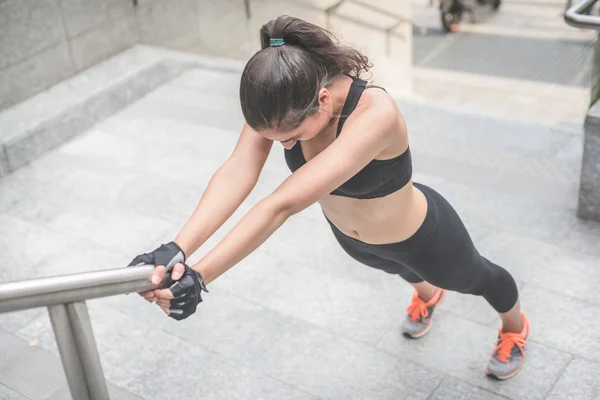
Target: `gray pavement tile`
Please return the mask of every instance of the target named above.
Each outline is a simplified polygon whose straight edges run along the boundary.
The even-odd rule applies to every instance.
[[[139,214],[129,210],[112,210],[98,206],[81,206],[80,208],[67,210],[48,222],[49,227],[70,236],[91,242],[120,254],[133,254],[131,258],[151,247],[155,249],[156,245],[171,227],[169,223],[156,217]]]
[[[60,248],[65,248],[67,244],[64,241],[64,236],[45,227],[23,221],[4,214],[0,214],[0,255],[5,266],[0,271],[0,282],[10,281],[31,278],[36,276],[37,265]]]
[[[209,293],[203,294],[203,301],[194,315],[184,321],[180,322],[167,317],[155,304],[148,303],[137,295],[117,296],[102,300],[102,304],[118,310],[128,315],[132,322],[137,321],[149,324],[155,329],[159,329],[184,341],[198,345],[225,356],[230,360],[243,364],[260,356],[285,334],[294,329],[295,325],[293,319],[276,311],[253,303],[218,289],[211,285]]]
[[[0,399],[5,400],[30,400],[30,399],[8,387],[1,384],[0,385]]]
[[[232,117],[242,117],[239,96],[239,92],[234,93],[217,91],[215,90],[207,92],[198,88],[190,87],[185,87],[169,84],[165,84],[148,95],[141,101],[130,107],[130,111],[144,112],[146,107],[154,108],[154,106],[167,105],[166,109],[162,108],[162,112],[169,112],[169,110],[175,110],[180,106],[194,107],[208,111],[216,111],[229,112]]]
[[[446,378],[436,390],[428,400],[501,400],[506,398],[477,387],[468,384],[454,379]]]
[[[600,368],[600,364],[593,362],[575,358],[568,366],[546,399],[549,400],[575,399],[580,400],[594,400],[600,398],[600,385],[599,380]]]
[[[577,222],[573,210],[546,204],[542,204],[538,201],[519,198],[511,195],[503,194],[497,190],[483,190],[460,183],[449,181],[443,181],[432,187],[445,197],[456,210],[467,226],[473,222],[494,228],[503,231],[507,231],[529,236],[535,239],[550,240],[564,236],[573,226]]]
[[[555,239],[556,243],[562,246],[578,251],[596,255],[600,255],[600,223],[592,221],[587,221],[577,220],[577,221],[573,228],[566,235],[557,237]]]
[[[502,148],[548,155],[552,156],[572,138],[571,134],[551,130],[550,128],[540,125],[512,121],[471,114],[455,112],[436,107],[413,103],[403,100],[397,100],[409,128],[409,135],[426,135],[437,136],[463,143],[491,148]],[[437,118],[430,118],[433,114]]]
[[[109,309],[100,302],[92,300],[89,304],[89,311],[101,360],[107,379],[120,386],[126,387],[146,372],[150,365],[160,365],[165,358],[174,351],[178,342],[174,336],[155,328],[152,324],[147,321],[132,320],[130,316],[116,310]]]
[[[342,338],[335,334],[308,324],[304,324],[288,334],[275,345],[260,359],[256,360],[255,368],[260,371],[290,384],[327,399],[395,399],[399,398],[426,399],[437,386],[441,378],[431,371],[409,361],[401,360],[362,344]]]
[[[0,331],[0,399],[36,399],[63,400],[71,398],[66,382],[61,362],[58,356],[42,349],[32,346],[21,338]],[[141,398],[132,395],[112,382],[107,382],[111,399],[120,400],[132,400]],[[3,384],[10,386],[15,390],[8,390]],[[19,393],[26,393],[28,397]]]
[[[401,335],[399,322],[381,341],[377,347],[390,353],[420,364],[468,383],[506,397],[517,399],[543,399],[570,360],[572,356],[549,347],[530,341],[526,351],[527,358],[522,370],[508,382],[497,382],[485,377],[485,369],[490,355],[494,347],[498,328],[485,327],[441,311],[436,316],[433,328],[427,336],[418,340],[408,340]],[[532,338],[538,339],[538,331],[543,328],[537,326],[535,319],[532,323],[533,334]]]
[[[75,159],[67,155],[68,163],[62,155],[57,161],[62,167],[51,172],[51,167],[45,169],[44,175],[62,174],[60,176],[48,178],[47,182],[54,182],[50,185],[39,185],[34,192],[35,199],[30,197],[26,203],[21,202],[8,206],[8,211],[24,218],[47,222],[56,217],[65,209],[95,206],[99,208],[116,210],[120,212],[128,210],[151,217],[158,217],[171,223],[183,226],[191,214],[202,194],[203,185],[189,185],[183,176],[156,176],[146,172],[132,170],[126,167],[102,170],[94,167],[90,168],[81,167],[74,172],[68,171],[68,166],[81,165],[84,158]],[[164,188],[178,187],[176,194]],[[38,213],[32,213],[29,204],[38,209]]]
[[[36,277],[40,277],[71,274],[126,267],[135,256],[136,250],[132,250],[129,254],[119,254],[82,240],[71,239],[65,236],[66,245],[59,249],[45,260],[38,264],[35,271]]]
[[[245,273],[252,276],[245,281],[246,289],[238,293],[239,296],[283,313],[339,333],[346,337],[372,344],[376,343],[384,332],[404,317],[413,289],[396,278],[397,290],[390,284],[386,290],[371,287],[367,284],[349,280],[323,272],[316,265],[314,269],[288,262],[287,258],[278,258],[271,255],[264,254],[258,263],[252,263],[236,267],[246,269]]]
[[[140,171],[150,172],[159,176],[175,177],[180,176],[187,178],[201,176],[205,179],[195,183],[203,188],[221,163],[225,161],[234,149],[241,129],[241,124],[235,131],[222,129],[183,120],[165,118],[150,114],[132,115],[125,111],[97,126],[78,141],[61,149],[62,152],[89,157],[93,160],[101,160],[105,163],[114,160],[124,167],[131,166]],[[120,148],[113,148],[116,140],[123,146]],[[152,140],[148,140],[148,131],[152,131]],[[174,141],[173,132],[177,132],[177,137]]]
[[[297,264],[296,271],[303,267],[308,267],[307,276],[317,273],[316,271],[364,285],[377,292],[382,301],[389,301],[385,308],[390,307],[389,321],[404,318],[405,310],[411,300],[413,288],[399,277],[382,272],[359,263],[345,253],[335,239],[329,226],[321,215],[321,222],[316,222],[302,216],[296,216],[287,221],[260,249],[273,256],[274,269],[278,270],[277,263],[288,265],[290,269]],[[498,321],[497,313],[491,308],[483,298],[451,292],[441,307],[459,316],[487,325]],[[231,272],[229,279],[239,276],[236,286],[240,290],[245,287],[247,279],[252,279],[249,275],[256,277],[267,275],[269,273],[258,273],[255,268],[262,268],[253,266],[251,271],[244,266],[239,271],[235,267]],[[369,342],[376,340],[365,328],[351,328],[352,337]],[[304,246],[298,246],[288,238],[297,236],[304,237]],[[312,315],[311,321],[317,324],[316,315],[307,309],[306,313]],[[369,307],[363,303],[355,305],[368,312]],[[257,259],[256,262],[263,264],[270,257]],[[371,315],[377,317],[381,313],[377,312]],[[351,324],[351,319],[344,323]],[[364,336],[358,333],[364,331]],[[309,286],[316,286],[313,282]],[[381,315],[382,320],[387,317]],[[261,280],[261,285],[266,283]],[[341,317],[335,317],[336,321]]]
[[[28,165],[14,172],[0,181],[0,190],[3,194],[0,197],[0,213],[6,214],[18,219],[35,223],[46,222],[60,213],[65,206],[71,199],[63,195],[57,190],[51,186],[32,178]]]
[[[95,337],[106,378],[118,385],[125,387],[144,373],[148,365],[155,365],[171,352],[177,341],[176,337],[155,328],[146,321],[134,320],[128,315],[114,309],[105,307],[101,300],[90,300],[88,306]],[[36,342],[41,349],[49,351],[58,357],[59,353],[48,314],[38,318],[16,333],[19,337],[30,342]]]
[[[21,341],[18,352],[0,364],[0,383],[7,384],[16,391],[23,394],[26,398],[41,399],[45,399],[48,395],[53,393],[62,387],[66,386],[66,380],[60,359],[51,353],[39,348],[32,347]],[[12,341],[19,340],[13,337]],[[2,334],[4,339],[6,334]]]
[[[44,308],[44,312],[42,313],[20,329],[14,332],[15,335],[24,340],[34,347],[51,353],[58,358],[60,355],[52,327],[48,313]]]
[[[532,178],[555,183],[568,184],[578,177],[578,173],[580,169],[579,162],[567,162],[554,157],[502,148],[497,146],[490,148],[484,147],[475,142],[459,142],[434,135],[417,134],[410,137],[411,148],[415,151],[415,159],[417,163],[422,156],[429,156],[431,161],[439,160],[442,164],[457,164],[471,167],[471,169],[485,171],[490,175],[494,173],[502,173]],[[568,140],[573,139],[569,135]],[[421,166],[419,162],[419,171]]]
[[[15,356],[16,356],[30,347],[27,342],[19,338],[11,332],[6,330],[3,325],[0,330],[0,369],[8,368],[10,364],[10,360]]]
[[[552,347],[558,350],[565,351],[591,360],[600,361],[600,344],[597,339],[597,335],[600,330],[600,306],[592,304],[529,284],[526,284],[521,293],[521,301],[532,325],[532,334],[535,341]]]
[[[335,238],[329,225],[323,215],[320,207],[316,206],[309,212],[305,211],[288,219],[268,240],[260,249],[278,258],[283,258],[291,265],[305,266],[337,277],[367,285],[375,289],[386,291],[398,291],[400,296],[406,296],[399,309],[403,310],[412,293],[412,288],[404,281],[396,275],[391,275],[358,262],[345,253]],[[302,245],[298,245],[298,240],[290,240],[290,238],[302,238]]]
[[[180,94],[167,100],[163,97],[152,96],[134,104],[120,112],[119,116],[131,118],[146,118],[151,115],[157,118],[168,120],[177,120],[200,125],[222,129],[239,134],[245,122],[241,110],[238,99],[234,97],[215,95],[195,90],[187,89],[165,84],[161,90]]]
[[[501,323],[499,315],[483,297],[479,296],[470,295],[454,292],[449,292],[444,301],[439,307],[439,309],[464,319],[478,323],[486,326],[499,327]],[[516,281],[518,288],[524,287],[522,282]]]
[[[241,74],[237,73],[230,73],[223,71],[216,71],[205,69],[192,69],[175,78],[169,82],[170,85],[186,87],[196,89],[202,92],[209,93],[214,93],[218,88],[218,93],[222,95],[227,95],[238,98]]]
[[[510,170],[493,165],[488,162],[483,162],[472,160],[466,160],[461,156],[456,156],[461,152],[432,155],[420,152],[419,148],[415,148],[413,165],[416,170],[438,175],[453,181],[489,191],[499,191],[503,194],[538,202],[545,205],[575,208],[578,190],[577,166],[570,166],[558,174],[553,174],[552,169],[531,161],[532,158],[522,157],[526,160],[518,163],[495,156],[496,164],[504,165],[504,163],[515,164]],[[544,160],[550,165],[555,166],[557,160],[549,159]],[[532,163],[526,169],[520,164]],[[485,154],[480,156],[485,159]]]
[[[134,394],[133,394],[107,380],[107,384],[109,395],[109,400],[145,400],[140,397]],[[69,388],[65,386],[61,388],[43,400],[71,400],[72,398],[70,394]]]
[[[215,400],[228,399],[253,399],[277,400],[281,399],[300,400],[318,400],[319,398],[308,393],[301,388],[297,388],[243,366],[238,365],[223,357],[190,343],[175,339],[171,343],[177,343],[176,347],[170,351],[169,355],[161,360],[159,364],[149,365],[145,374],[129,386],[129,389],[139,394],[146,400],[180,399],[178,398]]]
[[[584,135],[576,135],[569,140],[556,154],[555,157],[560,160],[573,162],[579,164],[581,161],[583,153],[583,149]]]
[[[5,228],[22,240],[18,243],[14,241],[5,247],[0,247],[0,254],[9,264],[19,266],[15,268],[5,268],[0,271],[0,282],[20,280],[114,268],[126,266],[140,250],[130,249],[126,256],[117,253],[79,238],[75,238],[66,233],[57,232],[44,227],[8,217]],[[30,257],[35,251],[40,252],[42,257]],[[40,246],[46,243],[46,247]]]
[[[0,314],[0,329],[4,330],[4,331],[13,333],[26,326],[33,320],[39,317],[42,313],[47,312],[43,309],[40,308],[36,309],[23,310],[14,312],[4,313]]]
[[[510,233],[500,232],[489,236],[480,246],[480,252],[494,262],[504,267],[518,280],[539,286],[589,302],[600,304],[600,294],[596,291],[597,284],[593,278],[600,266],[600,257],[573,251],[558,246]]]

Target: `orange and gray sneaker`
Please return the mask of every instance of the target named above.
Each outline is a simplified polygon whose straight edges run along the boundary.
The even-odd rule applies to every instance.
[[[433,320],[433,313],[436,307],[442,302],[446,295],[446,290],[438,288],[431,299],[426,302],[420,298],[417,292],[415,291],[412,298],[412,302],[407,309],[407,316],[402,325],[402,331],[404,336],[415,339],[423,336],[428,333],[431,328]]]
[[[499,335],[496,344],[486,371],[488,376],[501,380],[509,379],[517,373],[523,364],[525,357],[525,348],[530,331],[530,324],[522,310],[521,315],[523,323],[523,327],[521,333],[513,333],[511,332],[503,333],[500,327]]]

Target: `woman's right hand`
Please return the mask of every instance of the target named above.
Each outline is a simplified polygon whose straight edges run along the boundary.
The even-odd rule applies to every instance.
[[[141,254],[134,258],[128,266],[151,265],[156,265],[151,280],[153,284],[158,285],[162,280],[166,273],[172,270],[175,265],[184,263],[186,259],[184,252],[175,242],[169,242],[148,253]],[[138,293],[150,302],[154,302],[156,299],[154,289],[149,291]],[[182,265],[177,266],[180,267],[173,270],[171,278],[177,281],[184,273],[184,269]]]

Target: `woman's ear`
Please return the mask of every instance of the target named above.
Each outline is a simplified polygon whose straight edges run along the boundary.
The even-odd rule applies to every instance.
[[[331,93],[325,88],[321,88],[318,95],[319,107],[321,109],[323,109],[332,112],[332,100]]]

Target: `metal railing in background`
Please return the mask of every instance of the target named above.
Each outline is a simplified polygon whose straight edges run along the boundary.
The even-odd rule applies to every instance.
[[[595,4],[599,0],[584,0],[570,7],[566,11],[564,15],[564,19],[566,23],[574,27],[589,29],[600,30],[600,17],[598,16],[586,15],[582,14],[588,11],[587,10]]]
[[[43,307],[47,307],[72,398],[76,400],[109,400],[109,395],[87,307],[85,300],[122,294],[145,291],[157,287],[150,283],[149,279],[154,269],[152,265],[138,266],[77,274],[58,276],[0,284],[0,313]]]
[[[383,31],[386,35],[386,53],[388,56],[391,52],[391,37],[393,36],[405,39],[404,35],[394,31],[403,24],[409,24],[412,26],[417,26],[422,30],[425,28],[418,25],[408,18],[365,2],[357,0],[340,0],[339,2],[325,9],[327,27],[330,27],[330,19],[341,6],[346,3],[350,3],[370,11],[392,18],[396,20],[392,25],[385,27],[379,26],[347,16],[337,15],[337,17],[364,27]]]

